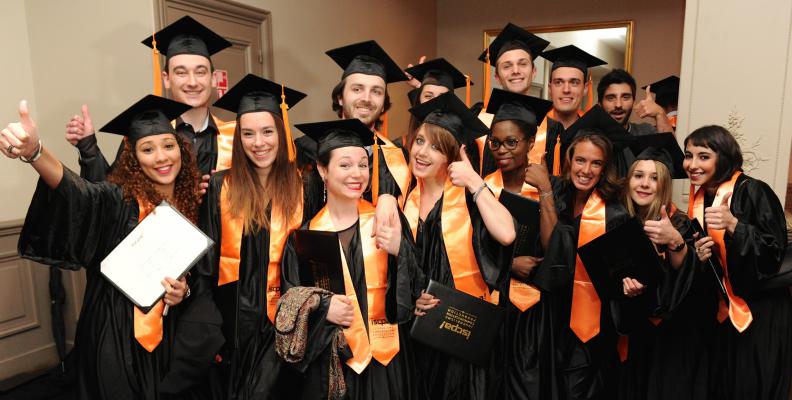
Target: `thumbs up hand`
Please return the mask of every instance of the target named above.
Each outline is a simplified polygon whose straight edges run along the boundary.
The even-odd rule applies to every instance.
[[[37,150],[39,141],[39,137],[36,124],[30,116],[26,99],[22,100],[19,105],[19,122],[9,123],[7,127],[0,132],[0,150],[6,156],[10,158],[16,158],[20,156],[30,158]]]
[[[542,156],[539,164],[532,163],[528,163],[525,169],[524,182],[538,189],[542,192],[549,192],[553,189],[551,185],[545,157]]]
[[[460,161],[450,163],[448,167],[448,174],[452,184],[458,187],[466,187],[471,194],[476,191],[483,183],[483,179],[475,172],[467,155],[466,150],[466,146],[462,145],[460,148]]]
[[[739,220],[731,213],[729,203],[732,193],[730,192],[725,195],[719,205],[706,208],[704,217],[708,228],[717,229],[725,229],[729,234],[733,234]]]
[[[662,245],[677,244],[685,240],[672,224],[665,205],[661,206],[661,207],[659,220],[647,220],[644,224],[644,231],[646,235],[651,241],[657,245]]]
[[[81,140],[88,136],[95,134],[92,122],[92,120],[89,113],[87,104],[83,104],[81,108],[81,115],[74,115],[67,124],[66,129],[65,138],[70,144],[75,145]]]
[[[651,117],[653,118],[662,113],[663,113],[662,107],[658,105],[655,101],[655,97],[650,90],[650,86],[647,86],[645,90],[645,98],[638,103],[634,108],[637,115],[641,118]]]

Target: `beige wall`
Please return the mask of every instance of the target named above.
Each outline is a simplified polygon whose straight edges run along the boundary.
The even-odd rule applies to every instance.
[[[82,103],[88,103],[96,127],[100,127],[130,104],[151,91],[150,71],[151,63],[150,50],[139,43],[152,32],[152,2],[115,0],[3,0],[0,4],[0,33],[4,39],[5,53],[14,55],[13,62],[0,63],[0,74],[6,79],[0,105],[0,124],[16,121],[18,100],[25,98],[31,101],[33,115],[39,125],[43,143],[71,168],[77,168],[77,153],[63,138],[65,124],[72,114],[78,113]],[[329,94],[343,72],[323,52],[334,47],[374,38],[401,64],[406,64],[420,55],[435,53],[435,3],[418,0],[401,1],[375,0],[364,3],[350,0],[328,2],[317,0],[295,2],[255,0],[245,0],[240,3],[271,11],[273,20],[273,38],[276,79],[307,93],[309,97],[295,109],[291,117],[293,123],[335,118],[330,108]],[[1,159],[0,164],[4,173],[0,188],[3,193],[0,222],[24,218],[36,181],[36,175],[30,167],[15,160]],[[398,83],[389,88],[395,111],[391,114],[391,137],[399,136],[407,123],[406,83]],[[101,133],[98,137],[105,154],[113,155],[120,138]]]
[[[483,30],[501,29],[508,21],[524,27],[533,27],[624,20],[631,20],[635,22],[632,72],[640,86],[666,76],[679,73],[682,47],[684,12],[684,0],[655,1],[651,0],[614,0],[610,1],[568,0],[561,3],[553,1],[529,1],[495,0],[484,1],[468,0],[437,0],[438,13],[437,24],[437,47],[438,55],[446,58],[466,73],[470,73],[477,84],[483,84],[483,64],[477,60],[483,49]],[[481,100],[481,85],[474,92],[476,99]]]
[[[738,0],[688,0],[686,7],[684,52],[682,62],[679,130],[686,132],[706,124],[726,125],[731,111],[744,120],[739,131],[744,135],[743,152],[750,150],[763,159],[749,174],[770,184],[783,203],[785,198],[792,140],[792,29],[792,2],[779,0],[761,0],[751,3]]]

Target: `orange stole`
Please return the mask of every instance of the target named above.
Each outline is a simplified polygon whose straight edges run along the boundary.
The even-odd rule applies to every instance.
[[[354,356],[346,361],[347,365],[360,375],[373,358],[386,367],[400,350],[398,326],[387,322],[385,311],[385,300],[388,272],[388,255],[386,251],[376,248],[376,239],[371,237],[374,225],[375,208],[368,202],[360,199],[358,206],[359,220],[359,235],[363,252],[365,276],[366,280],[368,313],[368,333],[366,329],[349,269],[345,254],[339,243],[342,259],[345,290],[354,308],[353,322],[349,328],[344,329],[344,334]],[[324,231],[338,231],[332,221],[328,208],[324,206],[310,222],[309,229]]]
[[[379,148],[383,155],[387,167],[397,184],[403,196],[406,194],[411,178],[409,168],[403,154],[402,149],[397,146],[387,138],[378,133],[376,136],[386,144],[379,146]]]
[[[442,235],[454,282],[456,289],[489,302],[493,302],[488,287],[483,278],[472,247],[472,237],[473,231],[465,196],[465,188],[453,186],[448,178],[445,184],[441,214]],[[405,204],[404,214],[409,222],[414,238],[416,237],[420,210],[420,203],[421,187],[419,183],[410,193]]]
[[[267,308],[267,317],[274,323],[277,310],[277,303],[280,297],[280,264],[283,250],[289,233],[300,226],[302,211],[301,202],[288,225],[282,220],[280,211],[276,204],[272,206],[269,235],[269,263],[267,267],[267,286],[266,290]],[[243,234],[243,222],[241,218],[233,218],[230,212],[230,207],[228,199],[228,176],[225,176],[220,195],[221,227],[221,236],[218,287],[219,286],[239,280],[239,272],[241,245]]]
[[[528,155],[529,159],[529,163],[540,164],[543,157],[545,156],[547,143],[547,134],[548,118],[553,119],[557,119],[554,109],[551,109],[546,116],[538,128],[535,138],[534,145]],[[560,176],[561,172],[561,147],[560,138],[557,138],[553,151],[553,165],[551,170],[552,176]],[[578,110],[578,115],[581,116],[585,113]]]
[[[574,277],[571,312],[570,319],[570,327],[584,344],[600,332],[600,323],[601,303],[580,256],[576,254],[576,264]],[[582,213],[578,237],[578,249],[606,232],[606,205],[596,188],[588,198]]]
[[[479,173],[483,172],[483,164],[484,156],[486,149],[486,142],[489,135],[484,135],[475,139],[479,154]],[[494,118],[494,114],[487,113],[485,110],[486,108],[479,113],[478,118],[481,121],[488,127],[491,129],[491,125]]]
[[[522,312],[523,312],[537,303],[541,298],[541,292],[533,286],[516,279],[510,278],[509,300]],[[497,170],[484,179],[494,193],[498,199],[504,187],[502,172]],[[520,195],[538,201],[539,197],[538,190],[530,185],[523,183]]]
[[[677,115],[673,115],[673,116],[668,117],[669,124],[673,127],[672,128],[676,129],[677,123]]]
[[[728,316],[738,332],[743,332],[751,323],[753,319],[752,314],[745,300],[735,294],[731,285],[728,272],[726,248],[724,238],[726,230],[718,230],[707,228],[707,232],[716,244],[718,249],[717,253],[722,267],[723,273],[722,281],[725,287],[729,301],[727,306],[721,297],[719,301],[718,320],[722,323]],[[691,184],[688,213],[689,218],[697,218],[704,227],[704,190],[701,186],[695,193]],[[722,183],[718,188],[712,205],[720,205],[725,195],[733,193],[736,181],[741,174],[739,170],[732,175],[730,180]],[[728,205],[732,203],[730,197]]]
[[[136,306],[133,306],[134,318],[134,335],[139,344],[149,352],[153,352],[163,338],[163,326],[162,315],[165,305],[163,300],[159,300],[155,305],[151,307],[148,313],[145,313]],[[143,200],[137,199],[139,207],[139,213],[138,224],[148,215],[152,208],[146,207]]]
[[[218,129],[217,140],[217,163],[215,169],[219,171],[231,168],[232,150],[233,138],[236,127],[236,121],[225,122],[212,115],[212,117]]]

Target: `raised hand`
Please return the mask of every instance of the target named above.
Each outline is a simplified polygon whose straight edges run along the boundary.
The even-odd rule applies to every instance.
[[[731,213],[729,203],[732,193],[730,192],[725,195],[720,205],[706,208],[704,217],[708,228],[721,230],[725,229],[729,234],[733,234],[739,220]]]
[[[419,81],[415,78],[405,71],[405,74],[408,78],[409,79],[407,83],[414,88],[417,88],[421,86],[421,82]],[[421,64],[425,61],[427,57],[422,55],[419,59],[417,64]],[[414,66],[411,62],[410,64],[408,64],[407,68],[410,68]]]
[[[541,157],[540,164],[528,163],[525,170],[524,182],[538,189],[543,192],[550,192],[552,189],[545,157]]]
[[[386,220],[384,224],[377,229],[375,239],[376,237],[376,244],[378,249],[384,249],[389,254],[393,256],[398,256],[400,247],[401,233],[401,225],[398,217],[394,218],[391,214]]]
[[[81,140],[95,133],[92,123],[92,120],[89,113],[87,104],[83,104],[81,108],[81,115],[74,115],[69,121],[66,126],[65,138],[70,144],[75,145]]]
[[[651,241],[657,245],[666,245],[675,244],[677,245],[684,240],[679,232],[674,227],[666,210],[666,206],[662,204],[660,212],[661,216],[660,220],[649,220],[644,222],[644,231],[646,235]]]
[[[349,327],[353,320],[353,307],[350,299],[345,295],[333,295],[331,300],[326,319],[328,322],[345,327]]]
[[[9,123],[7,127],[0,132],[0,150],[6,157],[15,158],[22,156],[29,159],[37,150],[39,145],[39,137],[35,121],[30,116],[26,99],[22,100],[19,105],[19,122]]]
[[[483,180],[474,170],[466,152],[466,146],[462,145],[460,148],[460,156],[461,160],[449,164],[448,169],[449,178],[454,186],[467,188],[469,192],[474,193],[483,184]]]
[[[655,98],[653,94],[650,90],[650,86],[647,86],[645,90],[645,98],[638,103],[634,108],[637,115],[641,118],[651,117],[655,117],[659,114],[663,113],[663,109],[655,102]]]

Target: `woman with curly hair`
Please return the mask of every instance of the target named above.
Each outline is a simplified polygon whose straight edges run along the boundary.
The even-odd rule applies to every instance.
[[[100,263],[160,201],[166,200],[189,219],[195,221],[199,202],[197,172],[188,147],[173,130],[170,120],[187,110],[189,106],[155,96],[146,96],[104,127],[102,131],[124,135],[126,139],[120,160],[107,182],[95,184],[83,180],[59,161],[41,144],[35,123],[29,114],[26,102],[19,104],[20,122],[12,123],[0,133],[3,155],[29,163],[41,175],[22,230],[18,247],[22,257],[41,263],[73,270],[86,268],[87,282],[83,306],[77,328],[74,351],[77,369],[76,391],[80,399],[158,399],[175,397],[199,380],[222,342],[219,329],[207,321],[214,317],[199,295],[184,303],[191,292],[185,280],[166,277],[161,281],[167,292],[162,300],[149,309],[140,309],[100,273]]]
[[[278,379],[281,364],[275,352],[275,313],[280,295],[280,264],[284,246],[289,233],[313,213],[304,198],[303,181],[298,170],[290,130],[285,127],[289,114],[280,107],[292,107],[307,95],[288,88],[283,88],[284,98],[282,102],[280,85],[249,73],[214,105],[236,113],[236,129],[233,139],[231,168],[215,174],[210,181],[206,197],[200,208],[199,225],[217,244],[202,261],[198,270],[211,290],[222,315],[226,343],[220,354],[222,359],[218,369],[221,381],[218,385],[224,399],[277,398],[275,385]]]

